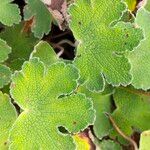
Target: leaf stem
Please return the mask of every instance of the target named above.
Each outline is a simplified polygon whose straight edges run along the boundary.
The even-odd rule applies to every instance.
[[[134,150],[138,150],[138,146],[137,146],[136,142],[126,135],[125,135],[117,125],[113,118],[112,117],[109,113],[105,113],[106,115],[109,119],[115,129],[121,136],[132,144],[134,148]]]

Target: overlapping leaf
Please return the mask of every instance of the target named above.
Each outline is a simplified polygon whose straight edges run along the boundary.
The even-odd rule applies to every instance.
[[[66,128],[69,133],[76,133],[93,123],[94,116],[94,112],[91,101],[82,94],[72,94],[68,96],[64,95],[69,94],[77,88],[78,71],[71,65],[66,65],[63,63],[57,63],[52,65],[46,69],[42,63],[38,59],[34,58],[24,64],[21,72],[16,72],[12,78],[11,93],[12,96],[22,109],[24,110],[19,117],[15,123],[11,132],[10,138],[11,142],[10,148],[11,150],[18,149],[43,149],[47,150],[51,149],[55,150],[62,149],[72,149],[76,148],[70,135],[63,135],[58,129],[58,127],[62,126]]]
[[[16,119],[17,115],[16,114],[15,108],[13,106],[10,102],[10,99],[8,95],[4,94],[1,91],[0,94],[0,149],[2,150],[4,150],[8,149],[8,143],[9,145],[8,139],[9,131],[11,128],[13,124]]]
[[[139,89],[143,89],[146,90],[150,88],[150,77],[149,79],[150,73],[150,53],[150,12],[147,11],[143,8],[139,10],[136,19],[136,23],[143,29],[144,33],[145,36],[143,40],[138,47],[134,49],[134,51],[130,53],[129,57],[132,67],[131,72],[133,76],[133,80],[132,83],[135,87]]]
[[[23,32],[23,23],[20,24],[12,27],[6,27],[4,31],[1,34],[0,32],[0,37],[6,41],[7,41],[8,45],[12,47],[12,51],[7,62],[11,69],[13,70],[20,69],[24,61],[29,59],[30,53],[31,53],[33,49],[35,44],[37,43],[37,39],[31,34],[29,34],[25,32]]]
[[[150,100],[149,102],[150,97],[150,93],[148,91],[148,93],[141,91],[136,90],[132,88],[121,88],[117,89],[114,95],[114,98],[116,106],[117,107],[112,116],[117,125],[124,133],[125,134],[129,136],[135,131],[137,130],[140,131],[148,130],[150,128],[150,124],[148,123],[150,119]]]
[[[51,28],[51,15],[45,4],[40,0],[26,0],[27,5],[25,6],[24,13],[24,19],[27,20],[33,19],[32,27],[32,31],[33,31],[35,36],[39,38],[42,38],[44,34],[48,34]]]
[[[58,61],[59,61],[59,60],[55,52],[51,46],[46,42],[44,41],[40,41],[35,47],[33,52],[31,54],[30,58],[37,57],[46,65],[48,66]]]
[[[77,49],[77,55],[74,63],[80,71],[81,77],[81,83],[85,82],[88,89],[92,91],[103,91],[105,84],[105,79],[109,83],[115,86],[124,85],[128,85],[131,81],[131,76],[129,72],[130,70],[130,65],[128,61],[125,57],[123,53],[127,50],[132,50],[136,46],[137,46],[142,36],[141,30],[134,28],[130,23],[126,23],[120,22],[114,25],[112,25],[114,21],[118,20],[121,16],[122,12],[126,10],[125,4],[120,1],[122,0],[116,0],[114,1],[110,0],[104,1],[106,0],[93,0],[89,1],[85,0],[77,0],[74,5],[71,6],[70,11],[71,16],[70,27],[73,32],[75,37],[80,43]]]
[[[21,20],[20,11],[17,5],[16,4],[12,4],[13,0],[0,0],[0,22],[4,24],[5,25],[10,26],[14,24],[18,24]]]

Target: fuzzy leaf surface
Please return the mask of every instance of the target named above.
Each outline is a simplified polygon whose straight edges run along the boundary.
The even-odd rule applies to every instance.
[[[11,26],[14,24],[18,24],[21,20],[20,11],[17,5],[16,4],[12,4],[13,0],[0,0],[0,22],[4,24],[4,25]]]
[[[131,76],[129,72],[130,70],[130,65],[127,58],[125,58],[124,53],[127,50],[132,50],[136,46],[137,46],[140,40],[142,35],[141,30],[134,28],[132,24],[128,23],[120,22],[114,25],[114,22],[120,18],[122,14],[126,9],[125,4],[120,1],[122,0],[114,0],[116,1],[108,0],[89,0],[91,1],[83,0],[77,0],[70,8],[69,12],[71,16],[70,27],[72,30],[75,37],[80,43],[77,48],[77,52],[76,57],[74,63],[80,71],[81,76],[80,81],[82,84],[84,81],[88,89],[92,91],[103,91],[105,86],[105,79],[110,84],[115,86],[124,85],[128,85],[131,81]]]
[[[149,79],[150,73],[150,53],[150,12],[149,12],[143,8],[139,10],[136,19],[136,23],[143,29],[144,33],[144,39],[143,39],[138,47],[134,49],[134,51],[129,54],[129,58],[132,66],[131,73],[133,75],[133,79],[132,84],[135,88],[140,89],[146,90],[150,88],[150,77]]]
[[[11,105],[10,99],[8,95],[4,94],[0,91],[0,149],[3,150],[7,150],[8,148],[8,141],[9,131],[11,128],[17,117],[16,111],[12,104]]]
[[[27,5],[25,6],[24,13],[24,19],[27,20],[33,19],[32,28],[31,28],[35,36],[35,37],[42,38],[44,34],[48,34],[50,30],[51,26],[51,21],[52,21],[50,12],[49,11],[44,3],[40,0],[26,0]]]
[[[16,122],[11,132],[10,137],[11,143],[10,148],[11,150],[18,149],[30,150],[35,149],[43,149],[47,150],[51,149],[55,150],[68,149],[74,149],[75,147],[73,140],[70,134],[64,134],[59,131],[58,127],[62,126],[66,128],[69,133],[76,133],[93,123],[94,116],[94,112],[91,101],[82,94],[72,94],[68,96],[64,95],[69,94],[77,88],[78,70],[71,65],[66,65],[63,63],[57,63],[50,66],[46,69],[43,64],[38,59],[34,58],[24,64],[21,72],[16,72],[12,79],[11,94],[20,107],[24,110],[19,117]]]

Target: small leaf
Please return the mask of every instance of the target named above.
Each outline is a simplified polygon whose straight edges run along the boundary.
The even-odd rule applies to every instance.
[[[144,33],[144,38],[141,42],[139,46],[134,49],[134,51],[129,54],[129,58],[132,66],[131,73],[133,75],[133,79],[132,84],[135,88],[139,89],[148,90],[150,87],[150,77],[149,79],[150,73],[150,53],[150,12],[147,11],[143,8],[138,11],[136,19],[136,23],[143,29]]]
[[[148,123],[150,119],[150,100],[149,102],[150,97],[150,93],[148,92],[139,91],[132,88],[118,88],[115,93],[114,95],[114,99],[116,106],[116,110],[113,112],[112,117],[114,120],[116,124],[125,135],[130,136],[135,130],[142,131],[147,130],[150,128],[150,124]]]
[[[150,148],[150,130],[142,132],[140,140],[140,146],[139,150],[149,150]]]
[[[3,86],[6,85],[10,82],[11,76],[11,72],[9,68],[7,66],[3,65],[0,64],[0,88],[1,88],[5,87]]]
[[[30,58],[37,57],[41,60],[40,61],[44,62],[44,64],[48,66],[58,61],[59,60],[55,52],[51,46],[46,42],[44,41],[40,41],[35,47],[33,52],[31,54]]]
[[[0,150],[7,150],[8,148],[8,143],[9,145],[8,140],[9,130],[10,130],[17,117],[17,115],[15,109],[11,103],[10,100],[9,96],[7,94],[3,94],[0,90]]]
[[[51,28],[51,24],[52,18],[51,20],[51,15],[45,4],[40,0],[26,0],[27,5],[25,6],[24,13],[24,19],[27,20],[33,19],[32,30],[35,36],[35,37],[42,38],[44,34],[48,34]]]
[[[23,67],[21,72],[16,72],[12,78],[11,93],[12,96],[16,102],[23,110],[14,125],[11,131],[10,136],[11,143],[10,148],[11,150],[18,149],[51,149],[55,150],[62,149],[74,149],[75,147],[72,137],[68,134],[63,134],[57,128],[63,126],[70,133],[77,133],[81,130],[85,129],[89,124],[93,124],[94,116],[94,112],[91,101],[82,94],[71,94],[73,90],[77,89],[77,80],[79,76],[77,69],[70,65],[66,65],[63,63],[57,63],[50,66],[46,69],[42,62],[35,58],[29,61],[24,63]]]
[[[0,39],[0,63],[1,63],[8,59],[8,54],[10,54],[11,50],[11,49],[4,40]]]
[[[92,0],[88,1],[84,0],[79,0],[74,3],[74,5],[71,5],[70,10],[71,19],[70,23],[70,27],[72,30],[75,37],[80,43],[77,49],[76,57],[74,63],[80,71],[81,76],[80,81],[81,83],[85,83],[88,89],[92,91],[103,91],[105,86],[105,79],[110,84],[117,86],[122,85],[127,86],[131,81],[130,64],[124,54],[126,50],[132,50],[136,46],[137,46],[140,40],[142,35],[142,31],[138,29],[135,29],[133,25],[129,23],[120,22],[114,25],[114,21],[115,22],[121,18],[123,12],[126,10],[125,4],[120,1],[122,0],[114,0],[116,1],[108,0]]]
[[[21,24],[11,27],[6,27],[4,31],[0,33],[0,38],[5,39],[3,40],[7,41],[8,45],[11,46],[12,50],[11,54],[9,56],[9,60],[8,58],[7,64],[10,66],[12,70],[15,70],[20,64],[19,70],[21,67],[22,63],[20,63],[20,59],[27,60],[29,59],[30,53],[31,53],[33,49],[35,44],[36,44],[38,40],[31,34],[28,34],[22,30],[23,28],[23,23],[19,23]],[[15,60],[15,63],[14,65],[13,63]],[[15,65],[16,63],[17,67],[15,67]],[[18,60],[18,64],[17,65],[17,60]]]
[[[20,11],[17,5],[16,4],[12,4],[13,0],[0,0],[0,23],[1,21],[4,25],[11,26],[15,23],[16,24],[18,24],[21,20]]]

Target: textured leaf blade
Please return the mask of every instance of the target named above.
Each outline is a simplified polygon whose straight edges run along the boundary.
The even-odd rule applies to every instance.
[[[75,90],[77,86],[78,72],[72,65],[66,65],[63,63],[57,63],[51,66],[47,69],[45,69],[43,63],[39,62],[38,59],[31,59],[30,61],[25,63],[21,72],[16,72],[12,79],[11,94],[12,96],[23,110],[24,110],[19,117],[16,122],[10,136],[11,142],[10,149],[39,149],[71,149],[76,148],[70,135],[63,136],[58,129],[59,126],[63,126],[71,133],[76,133],[93,123],[94,116],[94,112],[91,101],[82,94],[73,94],[69,96],[59,97],[62,95],[68,94]]]
[[[8,149],[8,141],[9,131],[11,128],[17,117],[16,111],[12,104],[11,105],[10,99],[8,95],[4,94],[0,91],[0,148],[1,150],[5,150]]]
[[[75,37],[80,43],[77,49],[77,55],[74,63],[80,71],[81,75],[81,83],[85,82],[88,89],[92,91],[103,91],[105,84],[104,76],[107,82],[115,86],[124,85],[128,85],[131,81],[131,76],[129,72],[130,70],[130,65],[127,58],[126,59],[123,53],[127,50],[132,50],[136,46],[137,46],[141,38],[141,31],[134,28],[132,24],[120,22],[113,26],[112,27],[112,23],[119,19],[123,13],[126,9],[125,5],[119,0],[113,1],[112,0],[106,1],[91,0],[91,1],[80,0],[75,2],[75,4],[71,6],[70,11],[71,16],[70,27],[72,30]]]
[[[0,0],[0,23],[1,21],[4,25],[11,26],[15,23],[16,24],[18,24],[21,20],[20,11],[17,5],[16,4],[12,4],[10,3],[14,1],[12,0]]]

